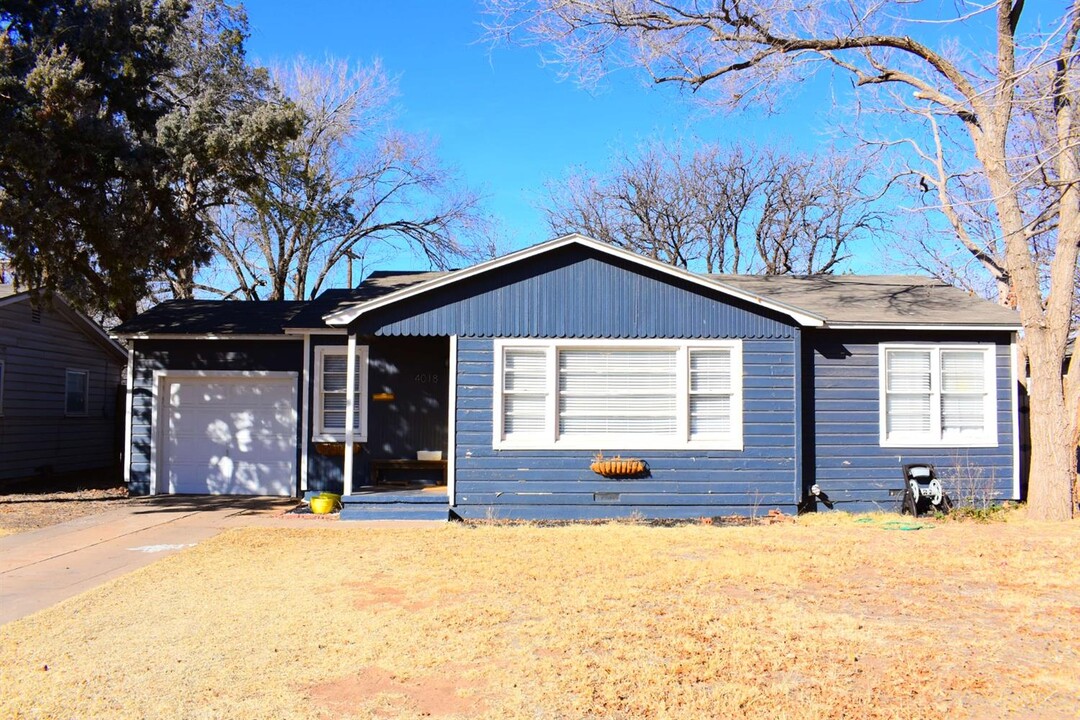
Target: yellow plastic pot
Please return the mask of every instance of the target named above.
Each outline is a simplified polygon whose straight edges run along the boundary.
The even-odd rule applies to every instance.
[[[321,515],[331,513],[336,507],[338,503],[331,497],[319,496],[311,499],[310,504],[312,513]]]

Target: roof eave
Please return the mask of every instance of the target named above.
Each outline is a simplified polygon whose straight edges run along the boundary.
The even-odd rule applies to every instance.
[[[1012,332],[1022,330],[1022,325],[1018,323],[950,323],[920,322],[852,322],[830,321],[825,325],[826,329],[903,330],[960,330],[971,331],[975,330]]]

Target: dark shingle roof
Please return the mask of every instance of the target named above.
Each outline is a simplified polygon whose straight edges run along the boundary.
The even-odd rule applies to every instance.
[[[839,275],[790,276],[709,275],[719,285],[770,300],[822,317],[830,325],[856,324],[886,326],[984,325],[989,326],[1019,326],[1018,314],[930,277],[898,275],[874,276]],[[445,272],[375,271],[355,289],[328,289],[312,301],[167,301],[113,330],[115,335],[166,334],[230,334],[273,335],[283,333],[286,328],[325,328],[324,316],[337,310],[362,303],[449,274]]]
[[[291,328],[322,328],[327,326],[322,318],[329,313],[344,307],[362,303],[419,283],[444,276],[448,272],[434,271],[427,272],[386,270],[373,272],[355,289],[335,289],[324,291],[285,325]]]
[[[931,277],[904,275],[861,276],[857,275],[780,276],[714,275],[709,276],[718,283],[792,306],[822,317],[829,325],[842,324],[888,325],[904,326],[915,325],[1010,325],[1019,327],[1020,321],[1017,313]]]
[[[148,334],[180,334],[203,335],[225,334],[256,335],[281,334],[286,322],[304,307],[306,303],[298,301],[240,301],[218,300],[170,300],[162,303],[115,328],[112,333],[117,336],[126,336]]]

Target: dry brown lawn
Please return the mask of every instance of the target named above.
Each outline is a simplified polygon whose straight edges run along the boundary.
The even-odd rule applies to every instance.
[[[816,718],[1078,718],[1080,708],[1080,524],[944,524],[908,533],[879,520],[754,527],[503,526],[372,529],[356,527],[236,530],[0,630],[0,717],[155,718]]]

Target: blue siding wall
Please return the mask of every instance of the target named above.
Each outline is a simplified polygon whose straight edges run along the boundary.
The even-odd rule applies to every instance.
[[[995,499],[1013,498],[1013,434],[1009,336],[1004,333],[926,333],[806,331],[803,338],[804,378],[805,486],[817,482],[839,508],[852,511],[899,510],[899,497],[890,496],[889,490],[903,487],[902,464],[919,462],[933,463],[950,494],[984,493]],[[996,342],[998,418],[998,446],[991,448],[886,448],[880,446],[879,418],[879,344],[885,342]]]
[[[369,346],[368,407],[368,440],[354,457],[354,488],[369,483],[369,463],[371,459],[416,458],[416,450],[437,450],[448,451],[449,342],[447,338],[384,338],[360,337],[357,344]],[[341,492],[343,487],[343,459],[339,456],[323,456],[316,453],[308,433],[308,490]],[[321,345],[343,346],[347,339],[342,336],[312,336],[310,361],[313,372],[315,348]],[[370,396],[377,393],[392,393],[393,401],[371,401]],[[311,402],[308,427],[313,428]],[[317,380],[312,378],[313,389]]]
[[[631,448],[603,448],[604,454],[642,457],[650,464],[651,477],[640,480],[607,480],[589,471],[592,451],[492,450],[493,340],[485,338],[460,338],[458,345],[458,375],[456,421],[457,514],[473,518],[593,518],[626,516],[638,513],[648,517],[670,518],[763,513],[777,506],[793,512],[798,475],[795,429],[796,341],[791,338],[747,341],[743,342],[744,386],[744,451],[642,451]]]
[[[170,369],[174,370],[287,371],[299,372],[302,361],[302,342],[298,339],[294,341],[172,340],[168,341],[142,340],[134,341],[134,365],[132,408],[132,439],[130,451],[131,473],[129,492],[134,495],[144,495],[150,492],[150,447],[152,434],[151,425],[153,398],[153,374],[155,370]],[[295,405],[300,408],[300,396]]]
[[[361,317],[354,326],[360,334],[498,337],[621,338],[790,338],[794,332],[789,318],[727,296],[615,258],[577,247],[565,248],[404,301]]]

